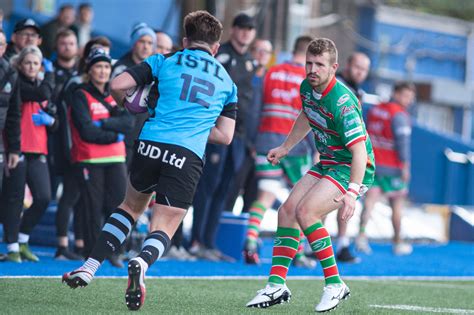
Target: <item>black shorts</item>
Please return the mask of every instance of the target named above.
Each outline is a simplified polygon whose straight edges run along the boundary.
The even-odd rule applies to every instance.
[[[138,191],[144,193],[149,193],[156,192],[156,202],[160,204],[186,209],[191,206],[196,188],[202,173],[203,165],[203,161],[193,152],[183,147],[175,145],[143,140],[137,140],[135,143],[134,153],[130,169],[130,181],[132,186]]]

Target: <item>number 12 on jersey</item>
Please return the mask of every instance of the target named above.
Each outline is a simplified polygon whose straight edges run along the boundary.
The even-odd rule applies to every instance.
[[[199,97],[198,93],[205,96],[213,97],[215,90],[215,86],[213,83],[203,79],[198,78],[188,74],[181,74],[181,79],[184,80],[180,96],[180,100],[198,104],[209,109],[210,103]]]

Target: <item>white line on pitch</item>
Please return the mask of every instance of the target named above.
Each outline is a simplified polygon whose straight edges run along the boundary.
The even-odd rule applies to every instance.
[[[370,306],[368,307],[385,309],[400,310],[419,312],[445,313],[456,314],[474,314],[474,310],[464,309],[441,308],[431,307],[426,307],[410,305],[368,305]]]

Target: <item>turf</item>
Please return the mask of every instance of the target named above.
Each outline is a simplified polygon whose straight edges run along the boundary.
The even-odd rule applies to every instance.
[[[288,284],[292,292],[293,296],[289,304],[278,305],[266,310],[244,308],[245,305],[264,284],[264,280],[232,280],[180,279],[147,279],[147,301],[139,313],[144,314],[309,314],[313,313],[315,303],[319,300],[322,288],[322,280],[289,280]],[[92,314],[129,313],[124,302],[124,293],[127,279],[96,278],[87,288],[73,290],[60,283],[60,278],[0,278],[0,309],[2,314]],[[417,281],[383,280],[352,280],[347,282],[351,289],[352,295],[350,299],[343,302],[334,314],[411,314],[416,312],[395,310],[377,309],[369,305],[407,305],[468,310],[468,314],[474,313],[474,281]]]

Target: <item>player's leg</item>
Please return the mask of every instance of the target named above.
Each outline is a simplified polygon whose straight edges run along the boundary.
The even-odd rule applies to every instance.
[[[148,205],[152,196],[153,189],[156,185],[157,164],[156,161],[140,154],[135,154],[132,163],[128,182],[124,200],[110,216],[103,227],[86,262],[79,268],[71,272],[64,274],[62,279],[72,288],[81,287],[88,285],[92,279],[95,273],[106,258],[117,252],[126,239],[138,217],[144,212]]]
[[[376,202],[380,199],[381,195],[381,190],[379,186],[374,183],[371,189],[369,189],[364,197],[363,208],[360,217],[359,233],[355,241],[356,249],[361,252],[368,254],[370,254],[372,251],[370,247],[366,233],[366,227],[371,215]]]
[[[284,177],[286,182],[292,187],[310,170],[312,161],[310,155],[303,155],[301,156],[289,156],[284,159],[281,163],[284,171]],[[292,262],[295,267],[312,268],[316,267],[316,262],[314,259],[306,257],[304,250],[305,249],[306,239],[303,232],[301,230],[300,235],[300,240],[297,252]]]
[[[321,301],[316,307],[317,312],[327,311],[336,307],[342,299],[346,298],[350,295],[350,291],[340,277],[333,250],[330,235],[322,223],[321,219],[332,211],[339,208],[342,205],[333,200],[346,190],[333,174],[330,176],[323,177],[315,187],[308,192],[298,206],[296,213],[297,219],[313,250],[323,269],[325,281],[325,287]]]
[[[292,190],[287,200],[283,203],[278,212],[278,225],[273,250],[272,261],[272,265],[267,285],[264,289],[260,290],[257,294],[251,301],[247,303],[247,307],[260,307],[264,308],[287,301],[291,298],[291,293],[286,285],[286,277],[290,266],[296,254],[299,242],[300,230],[296,217],[296,207],[305,194],[315,186],[319,179],[313,175],[307,174],[298,182]]]
[[[267,209],[272,206],[275,200],[275,192],[281,188],[281,176],[283,175],[283,171],[280,165],[273,166],[266,160],[266,156],[258,154],[256,158],[256,166],[255,164],[256,175],[258,179],[258,197],[252,204],[249,210],[249,218],[246,239],[244,249],[244,258],[246,263],[251,264],[258,264],[260,260],[258,256],[258,243],[261,221],[262,221]]]
[[[190,203],[185,205],[178,201],[161,194],[157,194],[157,202],[153,207],[153,212],[150,224],[150,232],[144,241],[141,251],[138,256],[130,260],[128,264],[128,283],[125,296],[126,305],[131,310],[138,310],[144,303],[146,295],[146,290],[144,280],[145,274],[149,267],[163,256],[171,245],[171,239],[175,233],[185,216]]]
[[[128,266],[128,285],[126,290],[125,299],[127,307],[131,310],[138,310],[144,303],[146,291],[144,281],[144,277],[148,268],[165,254],[171,244],[171,239],[185,216],[187,209],[191,206],[198,182],[202,173],[203,163],[201,159],[195,154],[189,150],[179,146],[160,143],[152,143],[151,145],[159,148],[161,152],[167,152],[167,156],[173,157],[173,163],[159,162],[159,172],[157,184],[155,189],[156,193],[156,203],[153,208],[154,209],[150,226],[150,232],[142,245],[142,249],[138,256],[130,260]]]
[[[81,267],[73,271],[63,275],[62,281],[72,288],[87,286],[93,278],[96,272],[105,259],[117,251],[124,242],[133,225],[138,218],[145,210],[151,198],[152,193],[141,193],[134,189],[129,180],[127,188],[125,199],[110,216],[106,221],[98,238],[88,258]]]
[[[408,243],[403,242],[401,238],[401,227],[402,215],[405,203],[406,198],[404,193],[398,193],[389,198],[389,202],[392,209],[392,223],[394,231],[393,246],[393,250],[394,254],[399,255],[407,255],[411,254],[413,250],[412,246]]]

